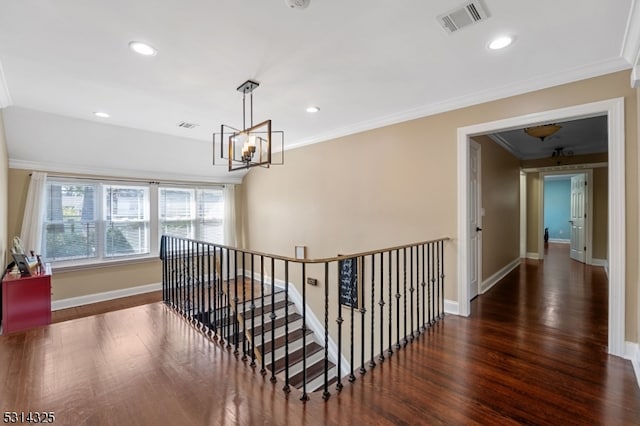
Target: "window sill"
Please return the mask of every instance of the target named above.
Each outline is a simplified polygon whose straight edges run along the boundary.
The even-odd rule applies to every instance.
[[[140,257],[123,259],[112,260],[89,263],[66,264],[62,265],[51,264],[52,273],[62,273],[89,270],[122,266],[143,263],[149,263],[159,261],[159,257],[156,255],[149,255]]]

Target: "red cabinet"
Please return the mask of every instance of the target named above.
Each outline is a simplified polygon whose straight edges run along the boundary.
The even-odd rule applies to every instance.
[[[5,334],[51,323],[51,273],[46,273],[24,277],[7,274],[2,282],[2,329]]]

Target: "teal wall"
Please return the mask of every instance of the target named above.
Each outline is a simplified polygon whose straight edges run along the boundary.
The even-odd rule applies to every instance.
[[[545,178],[544,191],[544,227],[549,229],[549,238],[552,239],[570,240],[570,226],[569,222],[571,213],[570,207],[571,185],[570,175],[565,178],[559,179],[554,178],[552,179]]]

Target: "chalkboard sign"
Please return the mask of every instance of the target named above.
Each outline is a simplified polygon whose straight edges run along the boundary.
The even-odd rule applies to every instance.
[[[358,265],[359,263],[357,258],[351,258],[338,261],[338,278],[340,297],[340,304],[357,309],[360,307],[360,302],[359,298],[360,294],[360,281],[358,275]]]

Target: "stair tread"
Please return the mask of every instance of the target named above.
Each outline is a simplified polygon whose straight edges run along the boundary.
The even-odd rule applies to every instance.
[[[261,346],[257,347],[258,351],[262,354],[270,353],[274,344],[276,350],[277,349],[285,346],[287,336],[283,334],[283,336],[276,338],[275,342],[268,342]],[[303,335],[302,329],[297,329],[289,333],[288,339],[290,344],[295,341],[301,339]],[[313,333],[312,330],[307,329],[305,334],[308,335]]]
[[[287,318],[283,316],[273,321],[270,321],[264,325],[264,332],[266,333],[271,331],[275,322],[275,328],[278,328],[284,326]],[[294,313],[289,313],[288,322],[291,323],[302,318],[300,314],[296,312],[292,312]],[[256,324],[253,332],[255,336],[261,335],[262,330],[262,324]],[[251,318],[245,318],[248,326],[250,324]],[[261,317],[256,318],[256,323],[258,323]],[[250,327],[247,327],[250,334],[251,332]]]
[[[269,313],[273,310],[274,311],[283,308],[287,305],[291,306],[294,303],[289,301],[284,300],[280,300],[274,305],[268,304],[263,307],[256,307],[254,313],[256,317],[262,316],[263,312]],[[248,305],[245,301],[246,309],[242,314],[245,319],[251,317],[251,310]],[[239,308],[242,309],[242,304],[243,303],[239,302]],[[273,309],[271,308],[273,305]]]
[[[324,369],[325,359],[323,358],[311,366],[307,366],[306,371],[306,379],[307,383],[311,382],[314,379],[324,374]],[[291,386],[297,388],[301,388],[303,384],[303,375],[304,371],[302,371],[290,378],[289,382]],[[328,370],[335,366],[330,360],[328,363]]]
[[[301,361],[303,356],[303,348],[301,348],[288,355],[289,365],[293,365]],[[273,366],[274,374],[277,374],[284,371],[286,365],[285,362],[285,356],[280,359],[276,360],[277,361],[269,366],[269,367]],[[323,349],[319,344],[314,341],[307,344],[307,350],[306,348],[307,357],[311,356]]]

